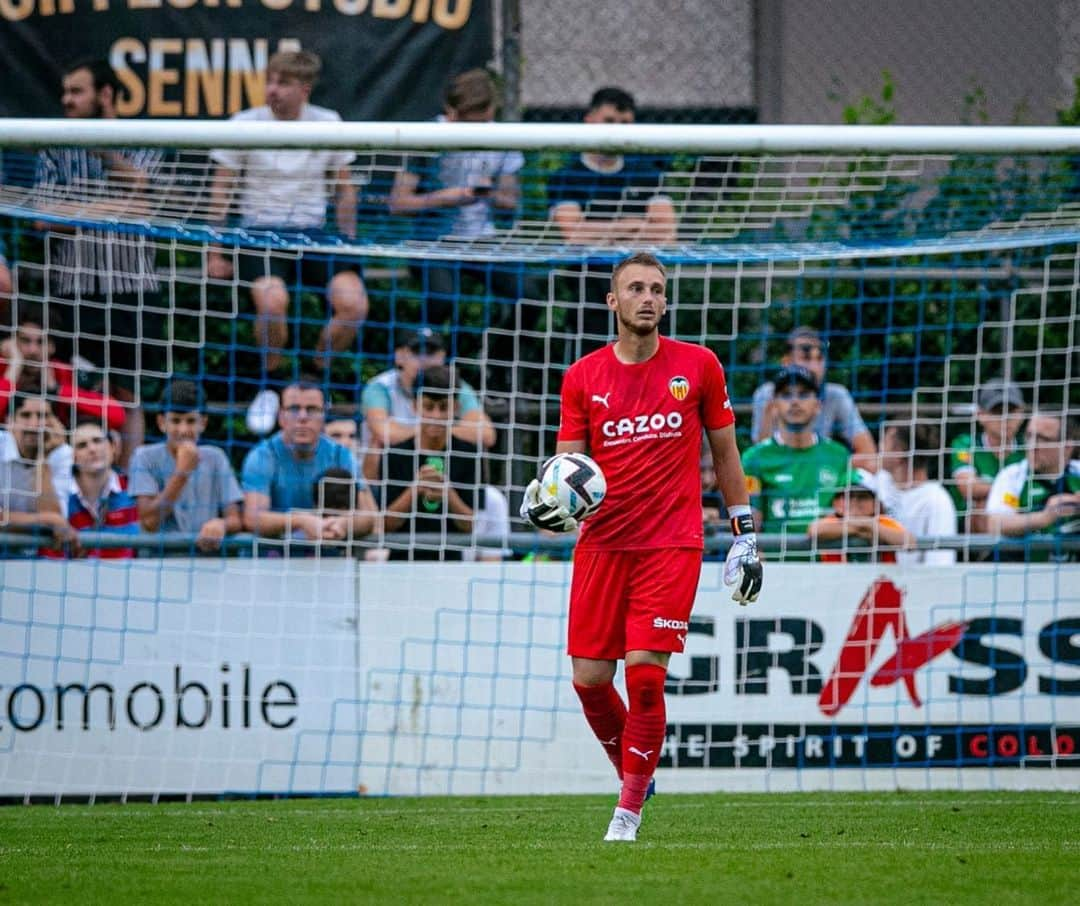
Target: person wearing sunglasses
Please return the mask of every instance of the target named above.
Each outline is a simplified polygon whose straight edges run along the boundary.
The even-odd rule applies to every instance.
[[[782,366],[796,365],[810,371],[821,389],[821,403],[813,428],[822,438],[839,438],[852,450],[854,466],[872,471],[877,469],[875,441],[860,413],[849,390],[841,384],[825,381],[827,344],[818,331],[806,326],[796,327],[788,336],[786,352],[781,361]],[[751,435],[755,442],[760,442],[772,436],[779,426],[779,409],[775,400],[775,388],[773,382],[765,382],[757,388],[753,396]]]

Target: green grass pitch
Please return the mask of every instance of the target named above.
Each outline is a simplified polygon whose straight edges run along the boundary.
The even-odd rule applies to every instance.
[[[648,803],[637,844],[601,843],[614,802],[613,797],[583,796],[198,802],[187,804],[12,806],[0,809],[0,902],[141,903],[575,903],[818,904],[1040,904],[1073,902],[1080,884],[1080,793],[1040,792],[730,795],[663,795]]]

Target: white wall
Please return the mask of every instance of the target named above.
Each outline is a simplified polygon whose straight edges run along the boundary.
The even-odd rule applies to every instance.
[[[568,564],[355,565],[348,561],[137,560],[114,563],[3,562],[0,607],[0,796],[252,792],[412,794],[612,792],[614,775],[580,715],[570,684],[564,646]],[[1074,627],[1060,634],[1056,664],[1039,633],[1065,619],[1080,620],[1077,566],[979,566],[933,569],[862,566],[768,565],[763,599],[752,608],[735,607],[714,563],[705,565],[685,653],[673,657],[669,673],[668,732],[659,780],[664,790],[1074,786],[1079,760],[1050,758],[1080,746],[1078,699],[1046,692],[1046,681],[1080,681],[1080,642]],[[954,644],[927,658],[925,633],[992,617],[1015,621],[968,640],[968,660]],[[1006,672],[1022,658],[1023,682],[999,695],[959,694],[949,684],[987,680],[996,672],[984,662],[992,647]],[[859,605],[873,588],[884,589],[873,618],[880,643],[857,635]],[[851,674],[847,702],[831,708],[822,693],[838,670]],[[899,654],[911,680],[890,681],[888,664]],[[988,770],[997,745],[1004,745],[1012,765]],[[70,684],[93,688],[84,728],[83,693]],[[901,613],[911,645],[897,647]],[[1057,763],[1060,770],[1018,770],[1020,760],[1030,767]],[[865,669],[847,659],[867,650]]]

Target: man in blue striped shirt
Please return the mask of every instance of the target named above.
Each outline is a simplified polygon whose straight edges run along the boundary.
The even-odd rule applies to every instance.
[[[162,351],[163,321],[153,241],[141,234],[84,226],[108,219],[146,215],[141,209],[152,183],[160,176],[163,154],[157,149],[100,150],[83,147],[58,147],[39,151],[35,177],[38,208],[47,214],[55,210],[61,220],[43,219],[35,225],[45,233],[49,249],[45,271],[45,296],[49,301],[51,335],[62,358],[80,356],[107,373],[110,394],[129,404],[135,403],[138,376],[148,369],[155,350]],[[112,68],[105,61],[88,61],[74,65],[62,77],[62,101],[65,117],[114,119],[121,84]],[[142,412],[128,404],[121,466],[143,439]]]

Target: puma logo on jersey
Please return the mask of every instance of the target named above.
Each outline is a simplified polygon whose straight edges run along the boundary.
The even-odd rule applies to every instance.
[[[628,752],[639,756],[646,760],[647,760],[654,750],[648,750],[647,752],[643,752],[635,747],[631,745],[628,749]]]
[[[686,641],[686,635],[682,633],[676,633],[676,637],[681,644],[685,645]]]
[[[610,408],[608,399],[610,395],[611,391],[603,395],[593,394],[591,400],[591,401],[601,403],[606,408]]]
[[[613,747],[617,744],[618,740],[618,735],[608,740],[601,740],[601,744],[608,747]]]

